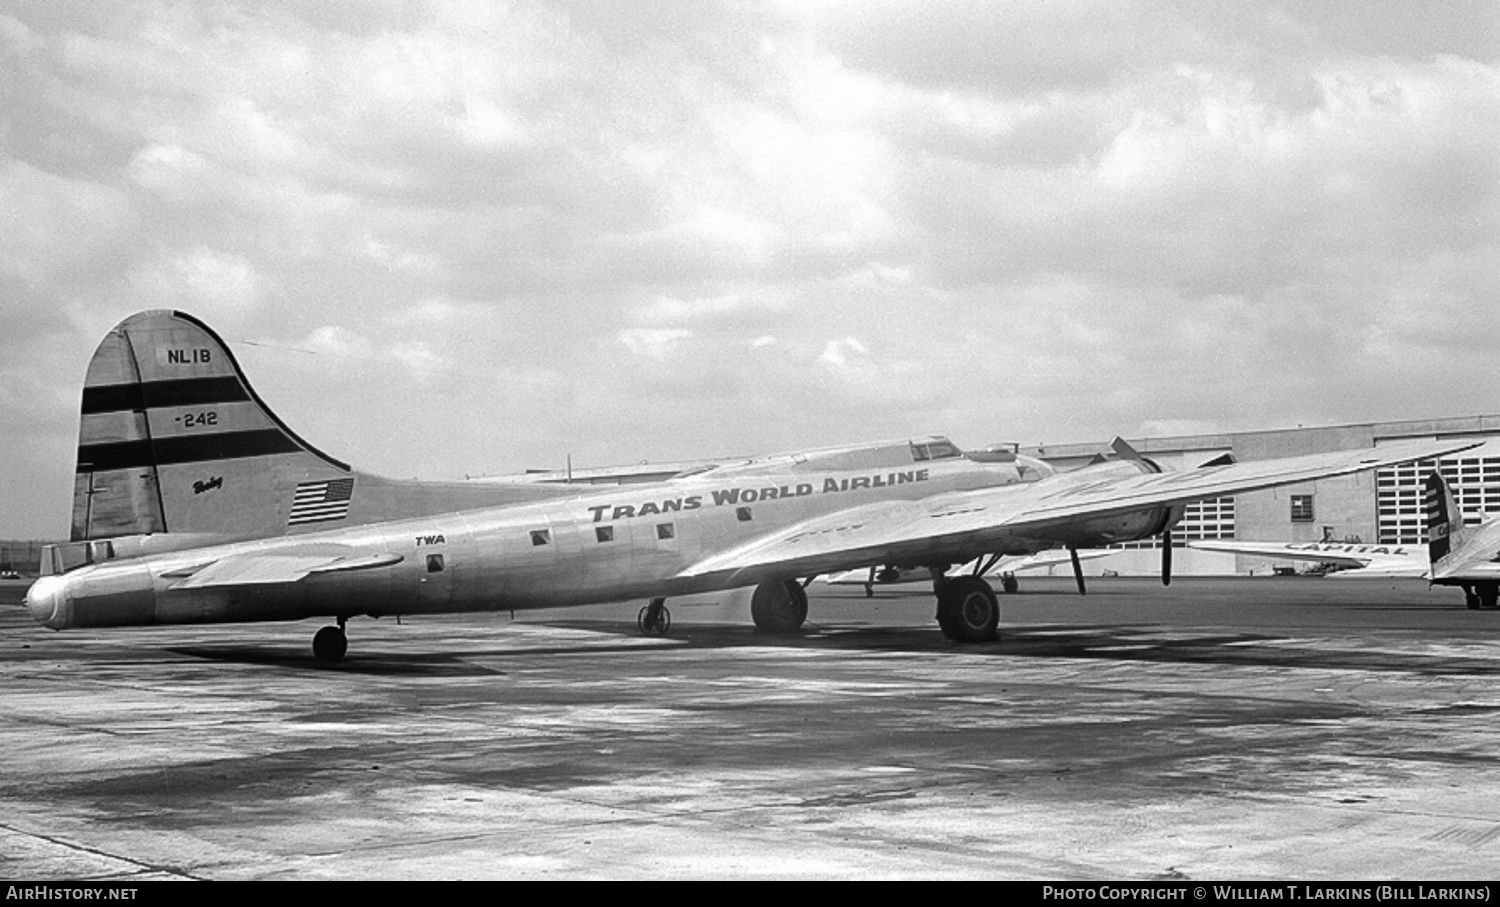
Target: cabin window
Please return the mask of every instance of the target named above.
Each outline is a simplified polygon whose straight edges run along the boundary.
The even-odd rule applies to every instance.
[[[600,526],[596,528],[596,540],[601,543],[611,542],[614,538],[613,526]]]
[[[752,508],[742,506],[737,508],[736,513],[738,521],[750,521],[753,519],[752,512]]]
[[[444,569],[444,556],[441,554],[428,554],[426,560],[427,572],[432,573],[442,572]]]
[[[543,546],[550,543],[550,530],[531,530],[530,535],[533,546]]]
[[[663,523],[656,526],[657,536],[659,540],[669,540],[675,538],[675,528],[673,523]]]
[[[1311,522],[1315,521],[1314,500],[1312,495],[1290,495],[1291,507],[1291,522]]]

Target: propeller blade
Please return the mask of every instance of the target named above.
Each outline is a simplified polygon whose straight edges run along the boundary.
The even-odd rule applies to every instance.
[[[1172,533],[1170,527],[1162,532],[1162,566],[1161,573],[1163,585],[1170,586],[1172,566]]]

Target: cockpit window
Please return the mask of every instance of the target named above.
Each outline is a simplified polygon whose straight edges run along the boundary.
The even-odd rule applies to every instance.
[[[959,458],[964,454],[954,445],[945,439],[941,439],[922,443],[911,443],[912,459],[917,462],[942,459]]]

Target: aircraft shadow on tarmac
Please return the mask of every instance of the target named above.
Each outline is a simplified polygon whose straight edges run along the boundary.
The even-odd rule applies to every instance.
[[[460,654],[450,653],[374,651],[350,655],[340,662],[331,664],[317,661],[309,649],[235,644],[231,646],[202,645],[165,647],[164,651],[191,658],[224,663],[314,671],[395,676],[460,678],[464,677],[505,676],[508,672],[471,661],[478,653],[471,650]],[[512,652],[496,653],[505,657],[531,653],[519,649]]]
[[[435,677],[505,676],[508,672],[485,662],[519,663],[538,658],[579,658],[630,655],[649,657],[656,653],[685,650],[758,648],[809,649],[902,653],[940,653],[983,658],[1066,659],[1117,662],[1299,668],[1450,675],[1500,676],[1500,661],[1460,655],[1318,647],[1303,639],[1251,632],[1202,632],[1133,625],[1018,625],[1007,628],[993,643],[957,645],[943,638],[936,628],[809,625],[804,633],[787,636],[763,634],[742,625],[699,624],[676,629],[666,637],[641,638],[619,623],[594,621],[551,621],[534,625],[590,632],[591,638],[546,645],[477,645],[468,640],[459,650],[440,652],[418,648],[435,642],[430,635],[407,643],[386,638],[353,647],[344,660],[334,664],[319,663],[307,649],[242,644],[177,646],[165,649],[178,655],[213,661],[286,668],[390,676]]]

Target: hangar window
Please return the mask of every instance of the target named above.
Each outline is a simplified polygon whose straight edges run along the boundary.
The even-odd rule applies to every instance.
[[[1315,520],[1313,495],[1291,495],[1291,522],[1311,522]]]
[[[1461,459],[1428,460],[1383,469],[1377,474],[1378,536],[1380,544],[1415,544],[1426,541],[1425,499],[1425,479],[1434,470],[1438,470],[1451,486],[1457,504],[1466,512],[1466,523],[1475,523],[1500,511],[1500,457],[1481,457]]]
[[[613,526],[600,526],[596,528],[596,538],[598,542],[602,543],[614,541]]]
[[[668,540],[675,537],[675,531],[674,524],[670,523],[657,524],[656,531],[659,540]]]
[[[550,543],[550,530],[531,530],[530,535],[533,546],[543,546]]]

